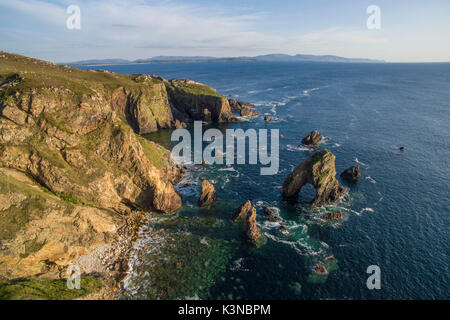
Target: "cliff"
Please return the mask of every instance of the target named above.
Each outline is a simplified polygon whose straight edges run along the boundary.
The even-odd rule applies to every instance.
[[[218,121],[234,121],[227,99],[208,86],[185,80],[167,80],[156,76],[136,75],[121,75],[103,71],[84,71],[0,51],[0,245],[0,280],[34,276],[49,277],[65,277],[64,270],[73,261],[97,248],[126,239],[132,232],[128,227],[138,220],[138,212],[151,210],[169,213],[181,207],[181,198],[173,186],[183,178],[183,169],[172,162],[169,151],[138,135],[163,128],[178,127],[193,120]]]

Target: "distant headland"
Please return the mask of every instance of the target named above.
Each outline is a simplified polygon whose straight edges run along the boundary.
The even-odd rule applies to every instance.
[[[281,54],[270,54],[266,55],[261,55],[253,57],[242,56],[240,57],[222,57],[200,56],[156,56],[151,58],[134,60],[118,59],[96,59],[62,63],[72,66],[87,66],[110,65],[143,64],[156,63],[194,63],[217,62],[324,62],[347,63],[385,63],[385,60],[378,60],[358,58],[348,58],[332,55],[309,55],[299,54],[295,55]]]

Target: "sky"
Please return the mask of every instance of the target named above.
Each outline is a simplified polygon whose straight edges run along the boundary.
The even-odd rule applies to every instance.
[[[122,58],[131,60],[163,55],[178,56],[214,56],[218,57],[253,56],[272,53],[325,55],[330,54],[351,58],[365,58],[378,59],[394,62],[431,62],[450,61],[450,0],[270,0],[78,0],[0,0],[0,50],[11,52],[55,62],[67,62],[90,59]],[[69,29],[66,22],[72,16],[67,10],[72,4],[80,7],[80,29]],[[380,10],[379,29],[368,29],[367,21],[373,13],[367,13],[367,8],[375,4]]]

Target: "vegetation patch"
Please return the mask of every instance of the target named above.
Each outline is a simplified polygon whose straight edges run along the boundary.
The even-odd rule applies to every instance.
[[[5,281],[0,282],[0,300],[70,300],[80,298],[92,293],[98,292],[102,287],[102,280],[91,277],[82,277],[80,289],[68,289],[66,280],[42,279],[38,280],[34,279],[25,279]]]

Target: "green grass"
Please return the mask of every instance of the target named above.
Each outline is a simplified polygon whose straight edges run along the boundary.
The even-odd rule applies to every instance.
[[[153,164],[157,169],[161,170],[167,168],[168,164],[169,152],[168,150],[153,143],[144,138],[139,137],[139,141],[143,149],[145,155],[152,165]]]
[[[34,239],[32,240],[28,240],[24,242],[25,252],[19,256],[22,258],[24,258],[31,254],[40,250],[45,244],[45,242],[38,242]]]
[[[80,289],[68,289],[66,280],[61,280],[45,279],[39,280],[31,279],[27,279],[4,281],[0,282],[0,300],[70,300],[84,297],[88,294],[98,292],[102,287],[102,280],[91,277],[82,277]]]
[[[172,80],[170,83],[169,88],[176,91],[182,91],[189,94],[196,95],[213,96],[217,97],[222,98],[223,96],[217,93],[215,89],[206,85],[202,84],[194,83],[189,83],[182,81]]]
[[[190,83],[178,82],[174,82],[176,88],[180,89],[192,94],[199,95],[211,95],[219,97],[223,97],[221,95],[217,94],[216,90],[211,87],[208,86],[203,84]]]
[[[113,90],[121,86],[134,87],[146,86],[148,84],[135,82],[130,75],[121,75],[113,73],[105,72],[85,71],[74,68],[52,64],[48,62],[8,53],[0,51],[0,81],[6,81],[7,77],[16,74],[23,79],[20,83],[9,90],[10,94],[16,91],[26,91],[32,89],[56,87],[64,87],[69,89],[78,96],[94,94],[93,89],[100,89]]]
[[[60,197],[62,200],[70,202],[77,205],[80,204],[84,204],[84,202],[79,198],[73,195],[64,193],[62,192],[57,193],[55,194]]]

